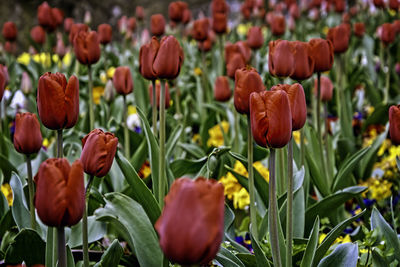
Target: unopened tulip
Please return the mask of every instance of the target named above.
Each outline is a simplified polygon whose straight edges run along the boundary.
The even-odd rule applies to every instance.
[[[214,91],[214,99],[217,101],[224,102],[229,101],[229,100],[231,97],[231,89],[230,89],[228,77],[224,76],[220,76],[215,80]]]
[[[85,206],[85,199],[84,176],[82,163],[77,159],[71,166],[66,158],[51,158],[41,163],[39,170],[35,178],[36,186],[35,205],[39,217],[44,224],[55,227],[72,226],[76,224],[81,220]]]
[[[226,33],[227,29],[227,15],[224,13],[214,13],[213,16],[212,23],[212,27],[215,33],[219,34],[223,34]]]
[[[292,133],[292,120],[290,104],[287,94],[284,90],[276,90],[272,91],[253,92],[250,96],[250,115],[252,132],[255,142],[262,147],[277,148],[284,147],[290,141]]]
[[[183,51],[179,43],[175,37],[171,36],[164,36],[161,40],[159,47],[159,49],[153,62],[153,68],[154,72],[159,79],[175,79],[179,75],[181,67],[183,63]]]
[[[265,90],[265,88],[262,80],[256,69],[250,67],[248,68],[243,68],[236,71],[235,76],[234,102],[234,105],[237,111],[242,114],[250,114],[249,100],[250,102],[250,94],[254,92],[260,92]]]
[[[117,148],[118,142],[118,138],[113,134],[108,132],[104,132],[100,129],[94,129],[87,135],[82,139],[82,151],[80,159],[83,166],[84,172],[92,176],[100,177],[104,177],[109,171],[112,165]]]
[[[164,34],[165,30],[165,24],[166,24],[164,16],[161,14],[155,14],[151,16],[151,23],[150,27],[152,35],[156,36],[160,36]]]
[[[108,24],[100,24],[98,27],[97,31],[99,36],[99,40],[101,44],[106,44],[110,43],[110,42],[112,38],[112,29],[110,25]]]
[[[311,54],[311,50],[309,44],[305,42],[295,41],[290,43],[294,48],[294,68],[293,72],[290,76],[290,79],[291,78],[298,81],[307,79],[311,77],[314,71],[314,67],[315,63],[313,58]]]
[[[59,24],[62,23],[63,17],[61,10],[55,8],[51,8],[46,1],[39,6],[37,10],[37,14],[39,25],[40,25],[45,29],[50,32],[54,31]]]
[[[192,17],[192,14],[190,10],[189,9],[185,9],[183,12],[182,19],[182,23],[186,25],[187,24],[191,21]]]
[[[38,120],[35,114],[29,113],[17,113],[15,120],[15,131],[13,139],[13,143],[16,150],[20,153],[27,155],[38,153],[42,146],[42,135],[40,131],[40,125]]]
[[[389,8],[393,10],[398,11],[400,4],[399,5],[399,0],[389,0]]]
[[[56,24],[56,28],[57,27],[62,24],[63,24],[64,17],[64,13],[61,9],[57,8],[52,8],[52,14]]]
[[[396,34],[400,33],[400,20],[395,20],[394,22],[393,20],[392,26]]]
[[[4,77],[5,81],[5,85],[7,85],[9,82],[9,76],[8,69],[6,65],[0,64],[0,73],[2,73]]]
[[[292,124],[292,132],[301,129],[304,125],[306,121],[307,115],[307,108],[304,91],[303,87],[298,83],[292,85],[284,84],[279,84],[271,88],[271,90],[284,90],[287,94],[289,101],[291,110]]]
[[[187,178],[181,178],[174,181],[168,194],[165,198],[165,204],[162,213],[155,226],[160,238],[160,245],[164,253],[169,260],[183,265],[191,265],[195,264],[206,265],[215,257],[220,247],[224,231],[224,188],[222,184],[210,179],[200,177],[195,180]]]
[[[385,5],[384,0],[373,0],[373,2],[375,6],[375,7],[380,8],[385,8]]]
[[[144,18],[144,8],[141,6],[136,6],[135,12],[136,18],[140,21],[142,21]]]
[[[14,42],[6,41],[4,45],[4,49],[7,53],[11,54],[15,54],[16,52],[16,42]]]
[[[264,44],[264,40],[261,28],[262,27],[254,26],[250,28],[247,34],[247,42],[248,46],[252,49],[259,49]]]
[[[150,42],[150,43],[145,44],[140,48],[139,59],[139,70],[142,76],[146,79],[150,80],[154,80],[157,78],[156,74],[153,69],[153,63],[157,54],[160,45],[156,37],[153,37]]]
[[[8,41],[15,41],[17,37],[17,31],[18,33],[16,26],[14,22],[7,21],[9,22],[5,22],[3,26],[2,33],[3,37]]]
[[[252,12],[252,7],[247,4],[248,2],[249,1],[245,1],[241,6],[240,10],[242,15],[244,19],[245,20],[249,20]]]
[[[286,77],[292,75],[294,68],[294,62],[295,64],[294,55],[294,48],[289,41],[285,40],[277,40],[275,41],[270,41],[269,46],[269,60],[268,58],[269,72],[273,75],[279,77]]]
[[[329,77],[325,76],[321,76],[320,83],[321,90],[320,95],[320,97],[321,101],[325,102],[329,102],[332,98],[333,94],[333,84]],[[318,81],[319,80],[315,79],[314,84],[314,94],[317,95]]]
[[[211,4],[211,7],[212,13],[227,13],[229,8],[228,5],[225,0],[213,0]]]
[[[41,26],[36,26],[32,28],[30,32],[30,35],[33,41],[38,44],[44,44],[46,40],[46,34],[44,30]]]
[[[75,23],[73,18],[66,18],[64,21],[64,31],[67,33],[69,33],[73,24]]]
[[[335,54],[336,53],[342,53],[346,51],[347,51],[349,45],[350,35],[350,29],[346,24],[342,24],[340,25],[329,29],[327,36],[327,40],[328,39],[332,42]]]
[[[354,32],[355,36],[359,37],[363,37],[363,36],[365,32],[365,24],[361,22],[357,23],[355,23],[354,26]]]
[[[133,90],[133,84],[131,72],[129,67],[123,66],[119,66],[121,67],[117,67],[114,73],[113,80],[114,86],[117,92],[118,93],[122,95],[126,95],[132,92]]]
[[[198,41],[202,41],[206,40],[208,35],[209,29],[209,20],[206,18],[202,18],[204,19],[199,19],[193,22],[193,38]]]
[[[286,25],[285,23],[285,19],[283,15],[277,14],[278,15],[273,15],[271,23],[271,30],[272,34],[276,36],[280,36],[284,34],[285,32]]]
[[[314,72],[324,72],[330,70],[332,67],[334,59],[334,53],[333,46],[331,41],[319,38],[315,38],[317,39],[312,39],[309,41],[310,53],[314,60]]]
[[[170,105],[170,95],[168,83],[166,83],[165,86],[165,108],[168,109]],[[161,85],[158,81],[156,84],[156,99],[157,109],[161,108],[160,107],[160,99]],[[148,88],[150,99],[150,103],[152,103],[153,99],[153,87],[151,83]]]
[[[247,41],[239,41],[235,43],[238,47],[245,60],[246,63],[249,63],[251,59],[251,49],[247,43]]]
[[[57,38],[57,41],[55,49],[55,53],[61,58],[63,58],[65,55],[67,51],[66,47],[65,46],[62,38]]]
[[[234,52],[230,58],[229,56],[229,60],[226,61],[226,66],[227,74],[230,78],[234,78],[235,76],[236,70],[240,69],[246,66],[246,62],[243,56],[240,52]]]
[[[296,20],[300,18],[300,11],[298,6],[297,3],[293,3],[295,4],[291,4],[289,9],[289,13],[293,19],[294,18]]]
[[[69,33],[69,41],[72,45],[74,42],[74,40],[78,33],[81,31],[87,32],[89,30],[88,25],[80,23],[76,23],[71,26]]]
[[[58,72],[54,74],[47,72],[39,78],[37,94],[37,103],[39,116],[43,124],[48,128],[54,130],[73,127],[76,123],[79,115],[79,84],[78,79],[74,76],[70,76],[68,83],[64,75]]]
[[[335,3],[335,12],[339,13],[343,13],[345,11],[346,3],[344,0],[335,0],[334,5]]]
[[[181,22],[183,15],[183,11],[186,9],[184,4],[183,6],[180,1],[173,1],[175,2],[171,2],[168,7],[168,13],[170,20],[171,20],[177,23]]]
[[[100,47],[100,43],[97,32],[93,31],[89,32],[84,31],[80,31],[75,37],[74,42],[74,50],[76,57],[80,63],[86,65],[90,65],[95,63],[99,60],[101,51]]]
[[[389,23],[385,23],[381,25],[378,30],[378,35],[381,41],[386,45],[388,45],[394,42],[396,36],[394,26],[393,28],[393,24]]]
[[[29,94],[32,90],[32,82],[30,78],[28,73],[24,71],[22,74],[21,80],[21,84],[20,87],[23,93],[25,94]]]
[[[212,47],[212,43],[211,38],[207,38],[207,39],[203,41],[199,41],[198,43],[198,47],[200,51],[206,52],[210,51]]]
[[[130,17],[127,22],[128,29],[132,32],[134,32],[136,28],[136,18],[132,17]]]
[[[389,110],[389,128],[390,138],[393,144],[396,145],[400,145],[400,106],[398,105],[396,106],[391,106]]]

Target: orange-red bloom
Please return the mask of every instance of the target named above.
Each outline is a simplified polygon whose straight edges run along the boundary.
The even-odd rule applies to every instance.
[[[361,22],[357,22],[359,23],[355,23],[353,27],[355,36],[359,37],[363,37],[363,36],[365,32],[365,24]]]
[[[20,153],[28,155],[33,154],[38,152],[42,146],[42,135],[40,131],[40,125],[38,120],[35,114],[29,113],[17,113],[15,120],[15,131],[13,139],[13,143],[16,150]]]
[[[327,40],[328,39],[332,42],[335,54],[336,53],[342,53],[346,51],[347,51],[349,45],[350,35],[350,30],[351,30],[348,24],[340,24],[340,25],[329,29],[327,36]]]
[[[109,132],[104,132],[100,129],[94,129],[87,135],[82,139],[82,151],[80,159],[83,165],[84,172],[90,175],[98,177],[104,177],[109,171],[112,165],[113,161],[117,148],[118,142],[118,138],[113,134]]]
[[[388,45],[394,42],[396,36],[395,29],[391,23],[383,23],[378,29],[378,35],[381,41],[386,45]]]
[[[231,97],[231,89],[230,89],[228,77],[224,76],[220,76],[215,80],[214,91],[214,97],[216,101],[224,102],[228,101]]]
[[[98,27],[97,31],[99,36],[99,40],[101,44],[107,44],[111,41],[112,37],[112,29],[110,25],[108,24],[100,24]]]
[[[130,17],[127,22],[127,26],[130,31],[133,32],[135,31],[136,27],[136,18],[132,17]]]
[[[64,31],[67,33],[69,33],[73,24],[75,23],[73,18],[66,18],[64,21]]]
[[[74,40],[76,36],[80,31],[85,31],[86,33],[89,29],[88,25],[80,23],[75,23],[77,24],[72,24],[69,33],[69,41],[72,45],[74,42]]]
[[[182,19],[182,23],[186,25],[187,24],[191,21],[192,17],[192,14],[190,10],[189,9],[185,9],[183,12]]]
[[[36,26],[32,28],[30,32],[30,35],[33,41],[38,44],[44,44],[46,40],[46,34],[44,30],[41,26]]]
[[[8,41],[15,41],[17,37],[17,31],[18,33],[16,26],[14,22],[8,21],[9,22],[5,22],[2,29],[2,34],[4,38]]]
[[[183,51],[179,43],[175,37],[171,36],[166,36],[161,39],[161,41],[159,45],[159,49],[154,59],[153,64],[153,70],[156,75],[158,79],[175,79],[179,75],[180,69],[183,63]]]
[[[100,43],[97,32],[93,31],[89,32],[84,31],[80,31],[75,37],[74,42],[74,50],[76,57],[80,63],[86,65],[90,65],[95,63],[99,60],[101,51],[100,47]]]
[[[173,1],[175,2],[171,2],[168,7],[168,12],[170,20],[171,20],[177,23],[181,22],[183,17],[183,13],[187,8],[187,3],[180,1]]]
[[[248,44],[247,41],[244,41],[240,40],[242,41],[237,41],[235,45],[239,48],[239,50],[243,56],[244,58],[246,63],[249,63],[251,59],[251,49]]]
[[[292,85],[284,84],[279,84],[271,88],[271,90],[284,90],[287,94],[289,101],[291,110],[292,124],[292,130],[295,131],[301,129],[304,125],[306,121],[307,115],[307,109],[304,91],[303,87],[298,83]]]
[[[399,5],[399,0],[389,0],[389,8],[393,10],[398,11],[400,4]]]
[[[250,67],[248,68],[243,68],[236,71],[235,78],[234,101],[234,105],[237,111],[242,114],[250,114],[249,100],[250,102],[250,94],[254,92],[260,92],[265,90],[265,88],[261,78],[256,69]]]
[[[246,66],[246,62],[243,56],[240,52],[236,52],[231,54],[232,55],[226,62],[226,66],[227,74],[230,78],[234,78],[236,70],[240,69]]]
[[[309,42],[311,56],[313,57],[314,61],[314,72],[322,72],[330,70],[332,67],[334,59],[334,51],[333,46],[331,41],[319,38],[315,38],[317,39],[311,39]]]
[[[165,108],[168,109],[170,105],[170,95],[168,83],[166,83],[165,86]],[[160,100],[161,84],[157,82],[156,85],[156,99],[157,109],[161,108],[160,107]],[[152,103],[153,99],[153,87],[151,83],[148,88],[149,92],[150,99],[150,103]]]
[[[374,5],[378,8],[385,8],[385,4],[383,0],[373,0]]]
[[[76,123],[79,115],[79,84],[78,80],[75,76],[71,76],[68,83],[64,75],[58,72],[54,74],[47,72],[39,78],[37,94],[37,103],[39,116],[43,124],[48,128],[54,130],[73,127]]]
[[[290,76],[290,79],[291,78],[298,81],[307,79],[312,76],[312,75],[314,71],[314,67],[315,63],[313,58],[311,55],[311,50],[309,44],[305,42],[295,41],[290,43],[294,48],[294,68],[293,72]]]
[[[293,46],[291,45],[289,41],[285,40],[277,40],[269,42],[269,58],[268,62],[269,68],[269,72],[273,75],[279,77],[286,77],[292,75],[294,68],[295,61],[294,56],[295,51]]]
[[[325,76],[321,76],[320,84],[321,88],[320,97],[321,101],[326,102],[330,101],[332,99],[333,93],[333,84],[329,77]],[[318,81],[319,80],[315,79],[314,84],[314,94],[317,95]]]
[[[213,0],[211,4],[211,9],[213,14],[216,13],[227,13],[229,9],[229,7],[225,0]]]
[[[206,180],[203,176],[194,180],[187,178],[181,178],[174,181],[168,194],[165,198],[165,205],[161,215],[155,225],[155,227],[160,237],[160,245],[164,253],[169,260],[184,265],[198,264],[204,265],[211,261],[216,255],[219,249],[222,239],[224,231],[224,188],[222,184],[214,180]]]
[[[220,34],[226,33],[227,29],[227,15],[224,13],[214,13],[213,16],[212,23],[212,27],[215,33]]]
[[[203,41],[207,39],[209,28],[209,22],[208,18],[202,18],[204,19],[199,19],[195,21],[194,20],[192,34],[194,39],[198,41]]]
[[[292,133],[292,120],[290,104],[287,94],[284,90],[275,90],[271,91],[255,92],[250,95],[250,115],[252,132],[255,142],[262,147],[279,148],[283,147],[290,141]]]
[[[198,47],[200,51],[202,51],[207,52],[211,50],[213,44],[211,38],[208,37],[207,39],[203,41],[199,41],[198,43]]]
[[[165,30],[165,24],[166,24],[164,16],[161,14],[155,14],[151,16],[151,23],[150,28],[152,35],[156,36],[160,36],[164,34]]]
[[[144,19],[144,8],[141,6],[136,6],[135,12],[136,16],[137,19],[141,21]]]
[[[280,36],[284,34],[285,32],[286,25],[284,16],[279,14],[274,14],[272,17],[271,23],[270,25],[272,34],[276,36]]]
[[[390,107],[389,112],[389,128],[390,138],[393,144],[396,145],[400,145],[400,105],[394,106],[394,105]]]
[[[264,40],[261,28],[262,27],[254,26],[250,28],[247,34],[247,42],[248,46],[252,49],[259,49],[264,44]]]
[[[153,80],[157,78],[156,74],[153,69],[153,63],[157,54],[160,45],[156,37],[153,37],[150,42],[141,46],[139,56],[139,70],[141,74],[144,78],[149,80]]]
[[[56,8],[51,8],[45,0],[38,8],[37,11],[38,23],[45,29],[50,32],[54,31],[58,25],[62,24],[64,15],[63,16],[63,12],[60,9]]]
[[[132,92],[133,90],[133,84],[131,72],[129,67],[125,66],[119,66],[121,67],[117,67],[114,73],[113,80],[114,86],[117,92],[118,93],[122,95],[126,95]]]
[[[55,227],[66,226],[72,226],[78,223],[82,217],[85,206],[85,193],[82,164],[78,159],[71,166],[66,158],[51,158],[41,163],[38,173],[35,177],[36,187],[35,204],[37,211],[39,217],[44,224]]]

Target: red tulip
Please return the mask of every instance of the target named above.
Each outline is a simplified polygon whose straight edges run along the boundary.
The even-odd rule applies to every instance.
[[[72,18],[66,18],[64,21],[64,31],[67,33],[69,33],[73,24],[74,24],[74,19]]]
[[[198,47],[200,51],[202,51],[207,52],[211,50],[212,46],[212,42],[210,38],[207,38],[207,39],[203,41],[199,41],[198,43]]]
[[[141,6],[136,6],[135,15],[136,13],[136,18],[140,21],[142,21],[144,18],[144,8]]]
[[[214,97],[216,101],[224,102],[229,101],[229,100],[231,97],[231,89],[230,89],[228,77],[224,76],[220,76],[215,80],[214,91]]]
[[[245,60],[243,56],[240,52],[234,52],[236,53],[232,53],[232,55],[226,62],[226,66],[227,74],[230,78],[234,78],[235,76],[236,70],[240,69],[246,66],[246,64]]]
[[[128,29],[132,32],[134,32],[136,28],[136,19],[134,17],[130,17],[127,22]]]
[[[250,28],[247,34],[247,42],[248,46],[252,49],[259,49],[264,44],[264,40],[261,28],[262,27],[254,26]]]
[[[292,132],[303,128],[307,118],[307,108],[304,91],[303,87],[298,83],[292,85],[284,84],[279,84],[271,88],[271,90],[284,90],[287,94],[289,101],[291,110],[292,124]]]
[[[254,139],[257,144],[263,147],[278,148],[284,147],[290,140],[292,132],[292,121],[290,103],[286,92],[282,90],[275,90],[273,91],[269,91],[255,92],[250,95],[250,112],[251,126]]]
[[[168,109],[170,105],[170,95],[168,83],[166,83],[165,86],[165,109]],[[161,108],[160,107],[160,100],[161,84],[157,82],[156,85],[156,97],[157,109]],[[148,88],[149,92],[150,99],[150,103],[152,103],[153,99],[153,87],[151,83]]]
[[[269,42],[269,60],[268,58],[269,72],[273,75],[279,77],[284,77],[291,76],[294,70],[295,59],[294,58],[294,48],[289,41],[283,40],[278,40]]]
[[[286,25],[284,16],[279,14],[274,14],[276,15],[273,15],[271,23],[271,30],[272,34],[276,36],[280,36],[284,34],[285,32]]]
[[[113,134],[108,132],[104,132],[99,129],[94,129],[87,135],[82,139],[82,151],[80,159],[83,165],[84,172],[90,175],[98,177],[104,177],[109,171],[112,165],[117,148],[118,142],[118,138]]]
[[[374,5],[378,8],[385,8],[385,4],[383,0],[373,0]]]
[[[198,41],[203,41],[207,39],[209,28],[209,20],[206,18],[202,19],[199,19],[193,22],[193,38]]]
[[[342,53],[346,51],[347,51],[349,45],[350,35],[350,29],[347,24],[340,24],[340,25],[333,28],[330,28],[327,35],[327,39],[328,39],[332,42],[335,54],[336,53]]]
[[[17,113],[15,120],[15,131],[13,139],[13,143],[16,150],[20,153],[28,155],[36,153],[41,149],[42,145],[42,135],[40,129],[40,125],[38,120],[35,114],[29,113]]]
[[[88,32],[89,29],[87,25],[86,24],[78,23],[77,24],[73,24],[70,29],[69,34],[69,41],[72,45],[74,42],[74,40],[77,34],[81,31]]]
[[[251,59],[251,50],[248,44],[247,45],[247,41],[237,41],[236,44],[238,46],[239,50],[243,56],[245,60],[246,63],[249,63]]]
[[[400,107],[399,105],[395,106],[394,105],[390,107],[389,112],[389,128],[390,138],[393,144],[396,145],[400,145]]]
[[[357,23],[355,23],[354,26],[354,32],[355,36],[359,37],[363,37],[363,36],[365,32],[365,24],[361,22]]]
[[[183,12],[182,19],[182,23],[186,25],[187,24],[191,21],[192,17],[192,14],[190,10],[189,9],[185,9]]]
[[[335,12],[339,13],[343,13],[345,10],[346,4],[344,0],[335,0]]]
[[[389,0],[389,8],[393,10],[398,11],[400,4],[399,5],[399,0]]]
[[[394,42],[396,36],[395,29],[391,23],[383,23],[378,29],[378,35],[382,42],[386,45],[388,45]]]
[[[157,54],[160,45],[156,37],[153,37],[150,43],[144,45],[140,48],[139,59],[139,70],[142,76],[146,79],[150,80],[154,80],[157,78],[156,74],[153,69],[153,63]]]
[[[37,98],[38,114],[43,124],[48,128],[54,130],[73,127],[76,123],[79,115],[79,84],[78,80],[75,76],[71,76],[68,83],[64,75],[58,72],[54,74],[48,72],[40,77],[38,85]]]
[[[99,60],[101,51],[100,48],[100,42],[98,37],[97,32],[93,31],[89,32],[84,31],[80,31],[75,37],[74,42],[74,50],[76,57],[80,63],[86,65],[90,65],[95,63]]]
[[[38,173],[35,177],[36,187],[35,204],[37,211],[39,217],[44,224],[55,227],[66,226],[72,226],[78,223],[82,217],[85,206],[85,193],[82,163],[78,159],[71,166],[66,158],[51,158],[41,163]]]
[[[119,66],[121,67],[117,67],[114,74],[113,79],[114,86],[117,92],[118,93],[122,95],[126,95],[132,92],[133,90],[133,84],[131,72],[129,67],[123,66]]]
[[[44,30],[41,26],[36,26],[32,28],[30,32],[30,35],[33,41],[38,44],[44,44],[46,40],[46,34]]]
[[[51,8],[45,0],[38,8],[37,13],[37,14],[39,25],[40,25],[45,29],[50,32],[54,31],[55,30],[57,26],[61,24],[63,20],[63,15],[62,11],[56,8]]]
[[[320,97],[321,101],[326,102],[330,101],[332,99],[333,93],[333,84],[329,77],[323,76],[321,76],[320,84],[321,88]],[[314,84],[314,94],[317,95],[318,81],[319,80],[315,79]]]
[[[314,68],[314,72],[324,72],[330,70],[332,67],[334,59],[334,51],[332,43],[330,40],[320,39],[322,38],[317,38],[315,39],[311,39],[309,42],[310,51],[311,55],[313,58],[315,63]]]
[[[298,81],[307,79],[311,77],[314,71],[314,67],[315,63],[313,58],[311,54],[311,49],[308,43],[304,42],[294,41],[295,42],[291,42],[291,44],[294,48],[294,68],[292,74],[289,76],[293,79]]]
[[[165,19],[163,15],[161,14],[156,14],[151,16],[151,27],[150,27],[152,35],[159,36],[163,35],[165,31]]]
[[[211,9],[213,14],[216,13],[227,13],[229,9],[229,7],[225,0],[213,0],[211,4]]]
[[[392,26],[396,34],[400,33],[400,20],[395,20],[394,22],[393,20]]]
[[[15,41],[17,37],[17,28],[14,22],[7,21],[9,22],[5,22],[3,26],[2,33],[3,37],[8,41]]]
[[[187,9],[187,4],[181,1],[174,1],[176,2],[171,2],[168,7],[168,12],[170,20],[174,21],[174,22],[178,23],[182,21],[183,13],[184,10]]]
[[[242,114],[249,114],[250,112],[249,101],[250,103],[250,94],[254,92],[261,92],[265,90],[265,88],[261,78],[256,69],[249,67],[247,68],[243,68],[236,71],[235,78],[234,101],[234,105],[237,111]]]
[[[227,15],[224,13],[214,13],[213,16],[212,23],[212,27],[215,33],[219,34],[223,34],[226,33],[227,29]]]
[[[296,19],[296,20],[300,18],[300,11],[298,6],[297,3],[293,3],[295,4],[290,5],[289,12],[292,18]]]
[[[56,27],[62,24],[63,24],[64,17],[64,13],[61,9],[57,8],[52,8],[52,14],[55,21]]]
[[[160,237],[160,245],[164,253],[169,260],[184,265],[190,265],[195,264],[206,265],[215,257],[219,249],[222,239],[224,231],[224,189],[222,184],[215,181],[200,177],[195,180],[187,178],[181,178],[174,181],[168,194],[165,198],[165,204],[161,216],[156,222],[155,227]]]
[[[97,31],[99,36],[99,40],[101,44],[106,44],[110,43],[110,42],[112,38],[112,29],[110,25],[108,24],[100,24],[98,27]]]
[[[183,63],[183,51],[179,43],[175,37],[171,36],[166,36],[161,39],[158,51],[154,59],[153,64],[153,70],[156,75],[158,79],[175,79],[179,75],[180,69]]]

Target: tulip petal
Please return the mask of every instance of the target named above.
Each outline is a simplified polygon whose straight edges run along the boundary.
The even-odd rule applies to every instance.
[[[70,226],[74,225],[78,223],[82,217],[84,211],[85,205],[85,192],[83,172],[83,168],[82,163],[77,159],[72,165],[69,174],[67,184],[66,193],[66,197],[68,204],[66,213],[63,218],[63,224]]]
[[[65,94],[65,101],[66,119],[66,123],[65,128],[69,128],[73,127],[76,123],[78,119],[79,115],[79,82],[75,75],[71,76],[66,87]]]

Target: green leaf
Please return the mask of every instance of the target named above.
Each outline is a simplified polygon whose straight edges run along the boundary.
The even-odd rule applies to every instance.
[[[178,178],[188,174],[197,174],[206,163],[208,158],[206,157],[202,157],[202,158],[194,160],[186,159],[178,159],[171,163],[171,169],[173,173],[175,178]]]
[[[349,176],[354,169],[358,164],[361,158],[369,151],[370,147],[367,147],[360,150],[359,151],[348,158],[343,162],[334,180],[332,188],[332,191],[335,192],[338,190],[343,188],[345,183],[349,180]]]
[[[29,266],[36,264],[45,264],[45,242],[41,238],[37,232],[31,229],[22,229],[14,239],[14,241],[8,248],[6,252],[5,258],[5,262],[9,264],[19,264],[23,261]]]
[[[67,263],[67,267],[75,267],[75,261],[70,247],[67,244],[66,249],[66,255]]]
[[[88,216],[88,242],[91,243],[96,241],[100,239],[105,236],[107,232],[106,226],[103,222],[96,221],[95,216]],[[74,248],[82,245],[82,221],[79,222],[79,223],[71,227],[71,230],[67,244],[72,248]]]
[[[270,266],[269,262],[263,251],[260,247],[258,243],[255,239],[251,233],[250,234],[252,247],[253,247],[254,252],[257,264],[258,267],[263,267]],[[250,232],[252,232],[251,230]]]
[[[336,239],[338,237],[342,234],[345,228],[352,223],[362,216],[365,212],[365,210],[356,215],[348,219],[347,219],[334,227],[328,234],[316,250],[312,266],[316,266],[325,255],[328,250],[333,243]]]
[[[223,266],[232,266],[245,267],[245,265],[241,262],[239,258],[238,258],[231,252],[227,249],[223,247],[220,247],[220,249],[215,259]]]
[[[166,158],[170,158],[172,156],[172,152],[173,152],[179,139],[181,135],[183,130],[183,126],[181,125],[177,125],[179,126],[175,128],[168,139],[168,140],[166,144]]]
[[[9,160],[4,155],[0,154],[0,169],[2,170],[5,177],[6,181],[10,179],[12,171],[13,172],[18,173],[17,169],[13,166]]]
[[[376,155],[387,135],[387,131],[385,131],[385,132],[378,136],[370,147],[370,148],[366,154],[360,159],[359,166],[359,177],[362,178],[367,178],[366,175],[370,175],[372,173],[368,172],[367,174],[367,171],[370,167],[372,170],[372,166],[374,165],[372,161]]]
[[[300,266],[303,267],[307,267],[312,265],[313,259],[318,245],[319,235],[319,217],[317,216],[312,229],[311,234],[307,243],[307,246],[302,259]]]
[[[371,228],[377,230],[381,239],[384,237],[384,238],[387,243],[387,247],[389,248],[393,248],[394,250],[394,255],[396,259],[400,262],[400,243],[398,237],[396,233],[385,220],[378,210],[374,207],[371,214]]]
[[[201,158],[205,156],[206,155],[204,151],[198,146],[194,144],[182,143],[178,143],[179,148],[180,147],[187,152],[196,158]]]
[[[95,267],[117,267],[121,257],[122,257],[124,251],[123,250],[117,239],[115,239],[102,256],[100,262],[96,263]]]
[[[20,178],[19,177],[16,173],[13,173],[13,174],[10,181],[10,185],[12,189],[13,193],[13,204],[11,207],[12,212],[14,220],[16,223],[19,229],[20,230],[24,228],[30,228],[30,213],[27,207],[27,206],[23,189]]]
[[[371,253],[372,257],[372,265],[375,267],[387,267],[388,265],[388,263],[384,257],[380,255],[380,253],[376,250],[378,249],[373,249]]]
[[[355,267],[357,266],[358,254],[358,247],[357,243],[353,244],[354,243],[345,243],[343,244],[339,244],[334,250],[331,254],[324,258],[322,260],[318,265],[318,267]]]
[[[147,215],[152,223],[153,225],[160,215],[161,211],[159,206],[154,196],[146,185],[143,181],[138,175],[135,170],[132,166],[122,154],[118,152],[115,158],[119,166],[132,190],[134,200],[141,204]]]
[[[231,243],[231,244],[238,252],[247,254],[250,253],[246,248],[239,244],[234,240],[235,238],[235,232],[234,232],[232,224],[235,218],[234,212],[231,210],[229,206],[225,204],[224,219],[224,225],[225,239]]]
[[[247,267],[252,267],[257,265],[255,264],[257,264],[255,255],[242,253],[238,253],[237,252],[236,257],[240,259],[243,264]]]
[[[116,193],[109,193],[105,195],[106,201],[106,206],[95,211],[96,219],[112,223],[116,228],[117,230],[127,241],[129,245],[134,251],[141,266],[162,266],[163,262],[163,254],[160,248],[157,235],[150,220],[147,216],[145,211],[139,203],[123,194],[114,192]]]

